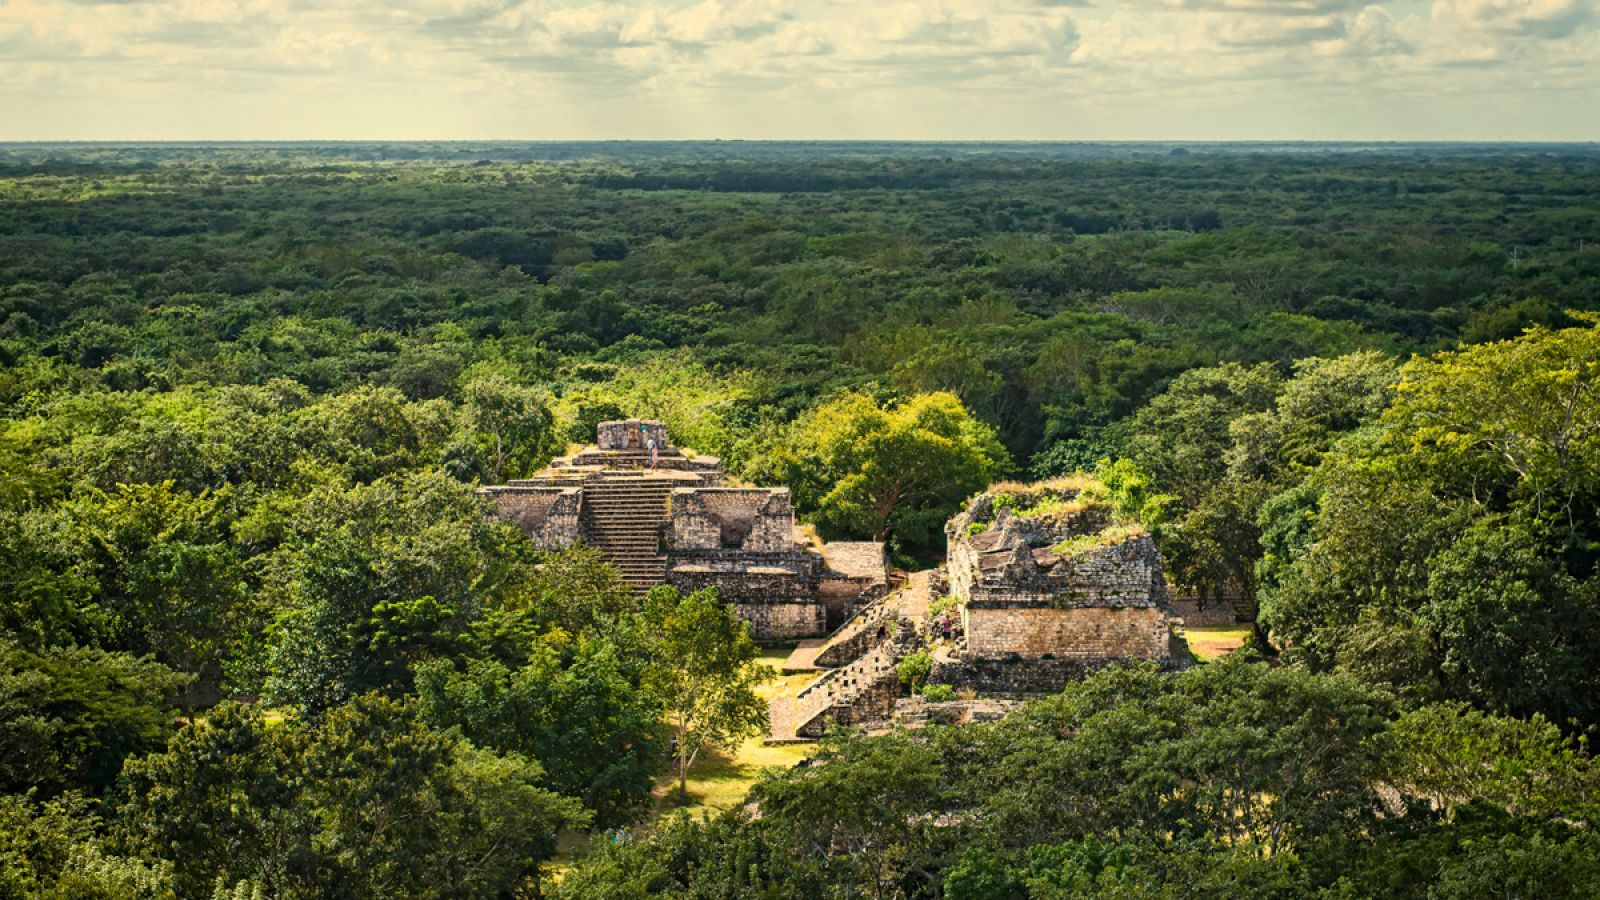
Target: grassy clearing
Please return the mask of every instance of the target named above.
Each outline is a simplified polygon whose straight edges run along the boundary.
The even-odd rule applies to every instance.
[[[678,796],[675,773],[669,772],[658,778],[655,789],[655,808],[643,828],[648,829],[660,818],[680,808],[696,815],[724,810],[742,802],[750,787],[765,769],[773,767],[790,768],[811,754],[811,746],[803,744],[766,747],[758,737],[748,740],[731,753],[707,749],[702,751],[689,771],[687,800]],[[771,668],[775,674],[757,690],[765,700],[777,696],[795,696],[816,674],[776,675],[792,651],[792,646],[764,647],[758,662]]]
[[[780,696],[794,697],[807,684],[817,676],[816,672],[787,675],[781,674],[783,666],[795,648],[787,645],[763,648],[762,653],[757,662],[772,669],[775,675],[758,688],[757,692],[764,699]]]
[[[1248,626],[1220,626],[1216,627],[1190,627],[1185,629],[1191,653],[1199,660],[1206,661],[1217,659],[1249,643],[1251,639],[1252,631]]]
[[[701,752],[689,772],[687,800],[678,796],[676,774],[670,771],[657,778],[653,791],[654,805],[647,818],[632,829],[636,835],[645,835],[663,818],[682,808],[695,816],[718,812],[742,803],[751,787],[763,771],[771,767],[790,768],[811,755],[812,746],[804,744],[764,746],[761,737],[747,740],[731,754],[706,748]],[[792,645],[764,648],[758,662],[771,668],[775,674],[757,690],[762,697],[793,696],[815,677],[815,673],[784,676],[777,674],[793,649]],[[546,867],[545,873],[557,881],[589,850],[592,839],[588,834],[568,833],[559,837],[557,857]]]

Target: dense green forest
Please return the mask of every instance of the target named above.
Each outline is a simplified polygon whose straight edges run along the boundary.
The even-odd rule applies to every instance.
[[[1600,154],[1588,146],[731,144],[0,146],[0,897],[769,897],[1600,896],[1600,769],[1589,757],[1600,704]],[[602,419],[660,417],[678,444],[721,456],[734,475],[792,486],[799,512],[830,538],[883,538],[906,568],[938,562],[946,517],[988,481],[1096,470],[1148,523],[1182,589],[1257,601],[1256,648],[1178,675],[1112,669],[995,723],[829,739],[811,764],[763,778],[745,809],[645,827],[652,787],[686,739],[666,729],[689,657],[750,662],[754,649],[714,598],[657,590],[643,607],[595,551],[537,554],[515,527],[489,519],[474,487],[530,474]],[[558,836],[623,828],[558,881],[549,876]]]

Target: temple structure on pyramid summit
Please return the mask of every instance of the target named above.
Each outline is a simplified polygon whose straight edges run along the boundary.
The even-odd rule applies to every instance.
[[[581,541],[604,552],[637,593],[665,583],[685,592],[711,586],[751,624],[753,637],[764,642],[792,641],[826,634],[887,593],[888,575],[881,542],[824,542],[809,538],[797,527],[789,488],[728,486],[720,459],[674,447],[662,422],[632,419],[599,423],[594,444],[556,460],[531,478],[482,488],[500,517],[516,523],[542,549],[558,549]]]

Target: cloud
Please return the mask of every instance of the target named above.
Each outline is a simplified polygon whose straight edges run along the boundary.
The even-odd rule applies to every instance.
[[[1433,6],[1433,17],[1437,20],[1477,30],[1505,35],[1550,39],[1563,39],[1594,23],[1600,15],[1593,0],[1439,0]]]
[[[1322,16],[1287,20],[1247,20],[1241,23],[1232,23],[1218,39],[1225,46],[1239,48],[1272,48],[1297,46],[1342,38],[1348,33],[1345,20],[1336,17]]]
[[[269,107],[238,119],[250,127],[304,134],[308,122],[421,136],[588,134],[655,136],[698,126],[729,134],[769,135],[811,128],[819,136],[965,136],[977,122],[1063,136],[1160,133],[1176,123],[1230,121],[1276,127],[1269,109],[1298,114],[1319,104],[1344,104],[1352,121],[1403,122],[1374,113],[1392,95],[1452,102],[1491,91],[1504,97],[1507,111],[1550,109],[1552,121],[1598,123],[1569,106],[1584,90],[1600,91],[1600,72],[1574,61],[1600,59],[1595,0],[0,0],[0,138],[27,136],[43,122],[228,123],[234,91]],[[1071,130],[1093,119],[1116,133],[1083,135]]]
[[[1165,5],[1170,8],[1195,11],[1225,12],[1261,16],[1321,16],[1360,9],[1369,0],[1166,0]]]

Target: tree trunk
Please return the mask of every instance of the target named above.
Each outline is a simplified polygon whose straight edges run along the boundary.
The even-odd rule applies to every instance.
[[[677,749],[679,781],[679,794],[683,799],[687,800],[687,779],[688,751],[686,737],[686,729],[680,724],[678,731]]]

